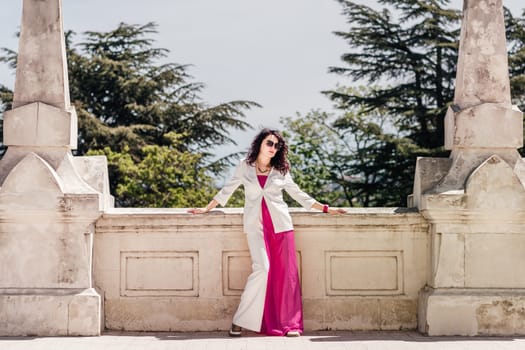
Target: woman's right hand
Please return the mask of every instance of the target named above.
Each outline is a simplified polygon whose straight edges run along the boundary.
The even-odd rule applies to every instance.
[[[218,204],[218,202],[214,199],[212,199],[205,208],[194,208],[188,209],[188,211],[186,212],[193,214],[202,214],[206,213],[215,208]]]
[[[191,208],[190,210],[189,208],[187,212],[191,214],[202,214],[207,213],[207,210],[202,208]]]

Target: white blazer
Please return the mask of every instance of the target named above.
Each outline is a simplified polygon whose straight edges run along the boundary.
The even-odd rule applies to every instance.
[[[264,198],[270,213],[274,227],[276,233],[293,230],[293,226],[287,205],[284,201],[282,192],[283,188],[289,195],[306,209],[310,209],[316,201],[297,186],[288,172],[286,175],[282,175],[279,171],[272,168],[269,173],[264,188],[260,186],[257,176],[255,166],[249,165],[246,159],[242,159],[236,168],[232,177],[219,192],[215,195],[214,199],[221,205],[224,206],[234,191],[242,184],[244,187],[245,197],[244,216],[243,220],[245,232],[253,232],[260,230],[261,222],[261,212],[262,198]]]

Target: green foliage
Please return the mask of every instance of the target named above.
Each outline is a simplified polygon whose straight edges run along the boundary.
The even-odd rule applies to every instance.
[[[296,173],[296,181],[311,191],[312,195],[339,203],[343,198],[350,206],[406,206],[406,196],[411,193],[416,156],[447,156],[442,146],[444,141],[444,116],[449,104],[453,101],[460,25],[460,11],[448,8],[448,0],[379,0],[380,10],[346,0],[339,0],[350,27],[348,31],[334,33],[348,43],[349,51],[342,56],[344,66],[330,68],[331,72],[349,78],[352,83],[366,84],[367,88],[338,88],[324,93],[332,99],[339,111],[337,117],[315,112],[283,121],[289,130],[295,168],[304,174]],[[507,10],[505,14],[513,101],[523,109],[525,100],[525,33],[524,18],[514,18]],[[319,169],[310,164],[323,164]]]
[[[332,205],[358,207],[377,205],[393,205],[411,189],[400,186],[405,178],[414,175],[408,173],[410,168],[407,163],[412,161],[406,154],[421,154],[425,151],[418,148],[408,139],[389,134],[383,130],[390,128],[384,116],[365,114],[350,110],[340,116],[336,116],[314,111],[300,118],[283,118],[282,122],[287,132],[287,136],[290,141],[290,159],[293,165],[292,173],[297,184],[307,192],[321,201]]]
[[[0,156],[2,156],[5,152],[6,147],[3,144],[3,113],[7,110],[11,109],[13,97],[12,91],[5,86],[0,83]],[[0,50],[4,54],[0,54],[0,63],[5,63],[12,69],[16,69],[16,53],[11,50],[5,48]]]
[[[225,207],[233,208],[237,208],[244,207],[245,198],[244,197],[244,187],[240,186],[232,195],[228,201],[228,202]]]
[[[512,102],[518,106],[520,110],[525,111],[525,9],[521,17],[513,17],[509,11],[505,11],[506,23],[506,34],[508,46],[509,58],[509,66],[511,86],[511,92]],[[522,155],[525,155],[525,153],[522,149]]]
[[[205,85],[191,81],[187,66],[173,63],[164,63],[168,50],[154,47],[154,40],[150,37],[157,32],[155,24],[133,25],[122,23],[115,29],[107,32],[84,32],[84,42],[73,45],[74,32],[66,32],[66,46],[71,100],[77,110],[79,131],[77,155],[90,154],[106,154],[110,161],[110,190],[116,197],[116,206],[195,206],[205,203],[215,191],[213,187],[214,178],[229,166],[235,154],[212,162],[213,155],[211,151],[215,146],[236,142],[230,138],[230,130],[244,130],[250,127],[244,119],[244,111],[259,105],[250,101],[233,101],[211,106],[202,101],[200,95]],[[9,107],[12,92],[0,86],[0,107],[4,109]],[[12,67],[16,67],[16,52],[4,49],[0,59]]]
[[[453,97],[453,82],[457,57],[460,12],[446,7],[447,1],[432,0],[423,2],[414,0],[379,0],[382,10],[376,10],[368,6],[341,0],[343,12],[350,26],[348,31],[335,33],[349,44],[350,50],[342,56],[344,67],[331,67],[330,72],[349,78],[353,83],[366,83],[367,88],[338,88],[324,93],[334,101],[340,115],[329,119],[317,120],[313,130],[318,131],[321,124],[332,133],[333,151],[323,152],[330,163],[328,180],[332,186],[337,186],[350,206],[392,206],[405,205],[407,196],[411,191],[415,160],[420,155],[445,155],[442,147],[444,136],[443,116]]]
[[[147,145],[140,150],[141,156],[139,161],[134,160],[129,148],[125,145],[121,152],[114,152],[107,146],[103,150],[89,151],[87,155],[105,155],[108,160],[108,165],[112,173],[118,175],[119,182],[114,183],[116,196],[121,199],[120,204],[127,207],[181,207],[204,206],[211,198],[215,190],[210,176],[202,165],[202,155],[192,153],[188,151],[181,151],[174,147],[154,145]]]
[[[364,82],[375,87],[365,94],[334,91],[327,92],[328,96],[342,109],[361,106],[364,113],[385,109],[394,120],[395,127],[419,145],[429,148],[439,148],[443,143],[444,136],[443,117],[449,102],[453,101],[455,71],[457,60],[460,12],[456,10],[445,8],[449,1],[441,0],[418,1],[414,0],[382,0],[378,2],[385,7],[381,10],[375,10],[367,6],[348,1],[341,0],[343,11],[351,27],[349,31],[335,33],[348,43],[351,50],[342,56],[345,67],[332,67],[331,72],[346,76],[355,82]]]
[[[291,175],[301,189],[321,202],[333,205],[347,205],[343,191],[337,184],[336,177],[332,172],[335,162],[334,158],[339,151],[336,136],[330,127],[326,123],[329,118],[327,114],[315,111],[303,117],[293,118],[281,118],[284,129],[283,135],[287,138],[289,145],[289,160],[291,164]],[[298,204],[290,198],[286,197],[288,203],[295,206]]]
[[[203,84],[189,81],[188,66],[171,63],[160,64],[159,61],[165,58],[167,50],[153,47],[153,40],[147,36],[156,33],[156,26],[152,23],[140,26],[121,23],[117,29],[107,32],[85,32],[86,40],[75,47],[70,44],[74,33],[68,33],[67,40],[71,97],[78,110],[83,110],[108,127],[130,128],[129,134],[121,133],[121,146],[127,145],[135,155],[143,144],[169,145],[163,135],[173,131],[182,136],[178,148],[196,151],[206,151],[211,147],[227,143],[236,143],[229,136],[229,130],[234,129],[244,130],[250,126],[242,119],[244,110],[258,105],[249,101],[233,101],[214,106],[209,106],[202,102],[199,95],[203,88]],[[79,141],[78,154],[82,154],[91,149],[99,147],[98,136],[106,143],[105,137],[97,133],[102,129],[93,122],[79,124]],[[137,137],[142,139],[137,145]]]
[[[12,92],[6,87],[0,84],[0,140],[0,156],[4,154],[6,148],[3,144],[3,113],[11,108],[12,100]]]

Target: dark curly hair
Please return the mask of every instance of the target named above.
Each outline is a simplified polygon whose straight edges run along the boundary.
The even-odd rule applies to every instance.
[[[289,163],[287,159],[288,151],[288,147],[283,137],[278,130],[274,130],[266,128],[263,128],[257,135],[253,140],[247,155],[247,163],[253,166],[257,160],[262,142],[268,135],[274,135],[278,140],[278,142],[281,146],[272,159],[270,163],[272,167],[278,170],[282,175],[286,175],[290,168]]]

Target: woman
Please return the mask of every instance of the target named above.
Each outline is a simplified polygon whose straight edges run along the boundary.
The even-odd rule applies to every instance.
[[[264,129],[254,138],[246,159],[241,160],[232,177],[222,189],[206,207],[201,209],[190,209],[189,213],[200,214],[210,211],[219,204],[224,206],[237,187],[242,184],[245,190],[244,225],[252,260],[253,271],[248,278],[239,306],[233,318],[232,326],[229,332],[229,336],[240,336],[243,328],[270,335],[299,336],[303,330],[302,306],[292,221],[282,194],[283,189],[295,200],[307,209],[314,208],[330,214],[340,214],[346,212],[342,209],[332,209],[318,202],[299,189],[290,176],[289,165],[287,158],[288,148],[281,134],[277,130]]]

